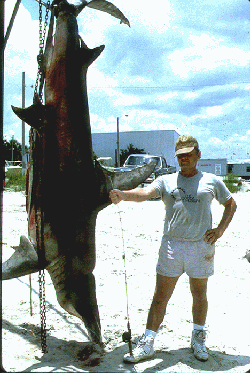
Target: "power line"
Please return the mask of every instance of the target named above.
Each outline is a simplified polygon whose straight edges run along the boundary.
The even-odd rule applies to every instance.
[[[155,86],[91,86],[87,89],[163,89],[188,88],[199,89],[199,87],[216,87],[220,86],[223,87],[228,85],[233,86],[233,85],[250,84],[250,81],[238,81],[240,82],[235,82],[222,84],[218,84],[190,85],[183,85]]]

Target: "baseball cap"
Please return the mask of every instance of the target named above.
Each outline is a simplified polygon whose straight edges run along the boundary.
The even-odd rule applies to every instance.
[[[175,156],[177,156],[177,155],[191,152],[195,147],[199,149],[199,146],[197,141],[193,136],[189,135],[182,135],[177,139],[175,147]]]

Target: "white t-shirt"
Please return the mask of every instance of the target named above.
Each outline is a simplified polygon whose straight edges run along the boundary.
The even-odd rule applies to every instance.
[[[164,234],[180,239],[190,241],[196,241],[202,238],[207,230],[212,228],[212,224],[211,203],[214,197],[221,205],[231,198],[231,194],[222,181],[213,174],[202,172],[199,171],[194,177],[185,177],[178,173],[171,174],[158,177],[151,185],[157,192],[157,196],[161,197],[166,207],[166,214],[164,228]]]

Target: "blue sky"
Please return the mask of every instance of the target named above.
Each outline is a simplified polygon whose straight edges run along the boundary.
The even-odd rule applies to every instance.
[[[230,160],[250,160],[250,2],[246,0],[156,0],[152,3],[141,0],[112,1],[130,21],[131,29],[106,13],[85,7],[78,17],[79,33],[90,49],[105,43],[105,50],[88,70],[88,91],[92,132],[116,132],[116,118],[120,117],[120,131],[143,130],[174,129],[180,134],[190,133],[198,139],[202,153],[202,158],[226,158]],[[33,87],[36,79],[37,67],[36,59],[39,44],[38,3],[34,0],[22,0],[5,52],[5,79],[4,136],[9,140],[12,135],[21,142],[21,121],[12,113],[10,105],[21,106],[21,83],[22,71],[26,72],[26,106],[32,105]],[[16,0],[5,0],[5,26],[7,27]],[[26,126],[26,136],[28,144],[28,126]]]

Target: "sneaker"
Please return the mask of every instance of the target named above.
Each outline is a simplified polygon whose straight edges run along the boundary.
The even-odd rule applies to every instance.
[[[193,330],[192,333],[191,347],[194,353],[195,358],[201,361],[207,361],[208,359],[208,354],[205,345],[206,332],[203,330]]]
[[[132,352],[131,356],[130,353],[124,355],[124,359],[123,357],[124,362],[131,363],[136,363],[142,360],[144,360],[152,357],[154,354],[153,343],[154,345],[154,338],[153,338],[149,336],[145,337],[144,334],[138,341],[136,346]]]

